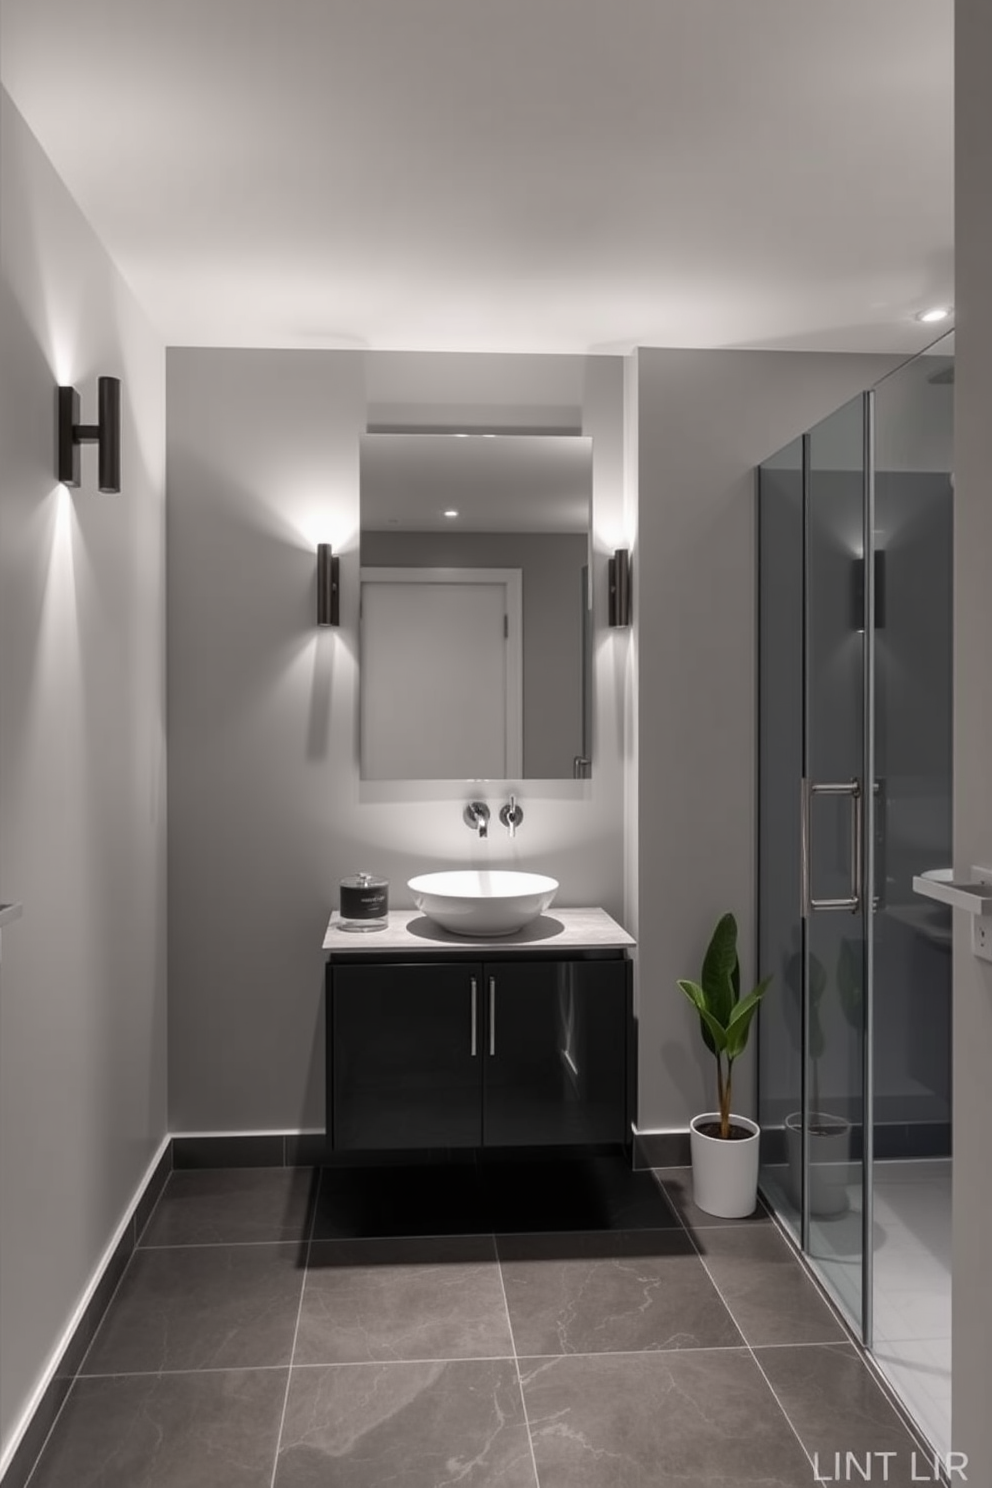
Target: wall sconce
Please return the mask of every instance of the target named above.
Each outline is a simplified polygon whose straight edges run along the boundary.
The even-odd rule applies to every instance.
[[[609,562],[609,589],[608,622],[611,627],[625,627],[631,625],[632,615],[630,565],[629,549],[617,549]]]
[[[78,487],[80,483],[80,443],[98,442],[98,484],[101,492],[116,493],[120,491],[120,379],[101,376],[98,380],[98,424],[85,426],[79,422],[80,403],[78,391],[72,386],[58,386],[58,440],[57,477],[60,483],[70,487]]]
[[[860,633],[864,632],[865,576],[865,559],[859,556],[853,560],[851,614],[852,629]],[[876,549],[874,553],[874,618],[876,630],[884,629],[886,621],[886,607],[885,576],[886,570],[884,549]]]
[[[333,556],[331,544],[321,543],[317,549],[317,626],[339,626],[339,558]]]

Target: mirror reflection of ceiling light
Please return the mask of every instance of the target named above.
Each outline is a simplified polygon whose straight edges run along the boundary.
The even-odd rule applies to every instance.
[[[443,510],[443,516],[450,519],[457,518],[459,514],[458,510],[452,509]]]
[[[947,319],[951,313],[950,307],[940,306],[936,306],[920,312],[916,315],[916,319],[921,322],[929,324],[939,322]]]

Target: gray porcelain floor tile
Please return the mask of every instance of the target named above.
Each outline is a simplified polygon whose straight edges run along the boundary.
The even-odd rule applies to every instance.
[[[311,1248],[294,1359],[294,1364],[314,1364],[513,1356],[513,1348],[493,1238],[474,1237],[315,1242]]]
[[[521,1377],[541,1488],[760,1488],[811,1488],[812,1467],[751,1356],[744,1349],[569,1357],[550,1360],[520,1360]]]
[[[680,1230],[496,1237],[516,1349],[519,1354],[545,1355],[613,1351],[740,1346],[743,1340],[689,1240]]]
[[[286,1244],[137,1250],[80,1371],[85,1375],[208,1368],[246,1368],[289,1364],[304,1274],[297,1264],[298,1247]]]
[[[143,1246],[162,1246],[219,1243],[301,1241],[307,1239],[312,1197],[318,1177],[316,1171],[302,1168],[230,1168],[174,1171],[139,1243]]]
[[[759,1198],[754,1214],[741,1219],[730,1219],[714,1216],[696,1206],[693,1199],[692,1171],[691,1166],[652,1170],[657,1181],[661,1184],[663,1191],[685,1224],[692,1230],[706,1226],[723,1226],[752,1225],[759,1222],[770,1223],[770,1217]]]
[[[285,1390],[286,1369],[133,1376],[77,1380],[31,1480],[31,1488],[270,1488]]]
[[[514,1362],[500,1361],[339,1366],[293,1370],[274,1488],[439,1488],[538,1488]]]
[[[847,1341],[846,1333],[773,1225],[703,1228],[694,1237],[705,1265],[748,1344],[791,1344]]]
[[[930,1481],[933,1475],[926,1452],[919,1449],[852,1345],[806,1346],[756,1349],[756,1357],[807,1452],[815,1454],[820,1478],[859,1481],[866,1467],[877,1482],[885,1481],[892,1488],[908,1488],[913,1483]],[[850,1453],[860,1466],[857,1471],[846,1454]]]

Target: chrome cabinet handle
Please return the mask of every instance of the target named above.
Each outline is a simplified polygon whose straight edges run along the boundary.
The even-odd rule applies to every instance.
[[[855,777],[846,782],[824,783],[812,782],[805,778],[802,782],[801,813],[801,914],[804,919],[809,917],[813,911],[849,911],[856,914],[863,905],[863,794],[859,780]],[[814,795],[845,796],[850,797],[852,810],[851,855],[850,872],[851,896],[841,898],[817,899],[813,896],[811,876],[812,802]]]
[[[473,976],[470,980],[471,994],[471,1057],[477,1057],[477,980]]]
[[[489,981],[489,1053],[491,1057],[495,1056],[495,1009],[496,987],[495,977],[490,976]]]

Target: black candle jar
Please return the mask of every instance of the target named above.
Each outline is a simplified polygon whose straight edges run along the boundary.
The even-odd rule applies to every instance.
[[[358,932],[384,929],[388,922],[388,880],[364,871],[340,881],[340,917],[339,926],[342,930]]]

